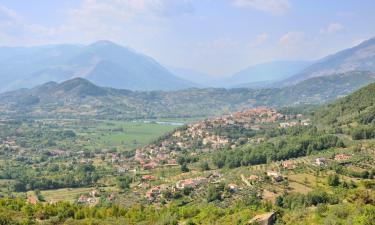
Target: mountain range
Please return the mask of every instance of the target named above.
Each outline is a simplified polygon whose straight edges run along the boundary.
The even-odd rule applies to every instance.
[[[109,41],[99,41],[87,46],[81,45],[53,45],[37,47],[19,47],[15,48],[7,47],[0,48],[0,92],[15,90],[21,88],[30,88],[50,81],[61,82],[78,77],[84,78],[100,86],[123,89],[142,91],[163,90],[167,91],[185,89],[193,87],[201,88],[206,87],[245,88],[267,88],[293,85],[310,78],[325,76],[352,71],[375,71],[375,38],[366,41],[352,48],[347,49],[313,62],[305,61],[276,61],[250,66],[226,78],[214,79],[215,76],[206,74],[195,70],[162,65],[150,57]]]
[[[315,77],[285,88],[272,88],[262,89],[240,88],[229,89],[219,88],[194,88],[172,91],[135,91],[102,87],[98,86],[83,78],[76,78],[59,83],[49,82],[30,89],[21,89],[0,94],[0,111],[5,114],[37,116],[66,116],[70,117],[85,116],[95,116],[101,118],[116,118],[127,119],[165,117],[169,118],[184,117],[204,117],[237,111],[257,106],[279,107],[318,104],[328,102],[351,93],[367,84],[375,81],[375,73],[358,71],[322,77]]]
[[[164,67],[152,58],[116,44],[108,41],[99,41],[87,46],[75,45],[61,45],[26,48],[2,48],[3,52],[0,55],[0,91],[14,90],[20,88],[24,88],[31,87],[51,81],[60,82],[77,77],[82,77],[102,86],[134,90],[174,90],[196,86],[191,82],[182,79],[175,76]]]

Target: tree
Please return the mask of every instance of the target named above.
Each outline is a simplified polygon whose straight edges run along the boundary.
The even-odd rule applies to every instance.
[[[184,172],[189,172],[190,171],[189,168],[188,168],[186,163],[183,163],[181,166],[181,171]]]
[[[281,196],[277,196],[275,200],[275,205],[281,207],[283,207],[283,197]]]
[[[210,185],[207,190],[207,193],[206,198],[207,202],[211,202],[217,200],[221,200],[221,194],[222,190],[221,190],[217,187],[214,185]]]
[[[3,225],[14,224],[14,222],[9,216],[2,214],[0,214],[0,225]]]
[[[316,213],[320,216],[323,216],[328,210],[328,206],[326,204],[322,203],[320,204],[318,204],[316,209]]]
[[[327,203],[329,200],[329,196],[325,191],[318,189],[312,191],[307,194],[307,203],[310,205],[317,205],[321,203]]]
[[[336,174],[330,174],[327,178],[327,182],[329,186],[335,187],[339,185],[340,184],[340,180],[338,175]]]
[[[119,176],[118,181],[117,183],[119,187],[123,190],[126,190],[130,188],[130,184],[132,183],[132,178],[128,176],[124,176],[126,177],[120,177]]]
[[[202,171],[205,171],[210,170],[209,165],[207,161],[205,161],[201,163],[200,167]]]

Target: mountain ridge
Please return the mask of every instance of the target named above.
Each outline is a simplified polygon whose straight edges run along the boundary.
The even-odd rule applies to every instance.
[[[8,50],[15,51],[2,61],[0,56],[0,82],[0,91],[13,90],[24,87],[32,87],[50,81],[54,81],[59,82],[77,77],[83,77],[99,85],[124,89],[141,90],[174,90],[196,86],[192,82],[179,78],[171,73],[154,59],[150,57],[109,41],[99,41],[86,46],[70,45],[57,45],[46,47],[46,46],[27,48],[18,48]],[[12,76],[6,76],[6,74],[12,74]]]
[[[280,81],[288,78],[292,76],[313,63],[309,61],[269,61],[271,62],[262,63],[254,65],[249,66],[234,74],[228,78],[224,79],[221,83],[228,87],[245,87],[254,84],[258,83],[259,84],[263,82],[267,83]]]
[[[366,71],[375,71],[375,37],[373,37],[353,47],[345,49],[325,57],[319,60],[315,63],[306,68],[302,71],[281,82],[282,85],[291,85],[313,77],[324,76],[336,73],[342,73],[359,70]]]
[[[83,78],[76,78],[60,83],[51,82],[29,89],[24,89],[0,94],[0,107],[5,112],[22,112],[26,111],[31,115],[45,114],[56,115],[69,112],[69,116],[76,116],[88,114],[106,118],[110,117],[128,119],[132,118],[173,117],[199,117],[215,115],[260,106],[279,107],[318,104],[331,101],[348,94],[367,84],[375,81],[375,73],[358,71],[342,74],[338,74],[326,77],[318,77],[310,79],[293,86],[284,88],[273,88],[261,89],[239,88],[228,89],[222,88],[194,88],[172,91],[135,91],[97,86]]]

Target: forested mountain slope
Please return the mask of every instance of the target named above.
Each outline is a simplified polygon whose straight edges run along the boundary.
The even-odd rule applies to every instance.
[[[329,104],[323,107],[316,112],[316,117],[325,122],[331,124],[341,125],[348,124],[355,122],[362,124],[369,124],[373,122],[375,118],[375,82],[364,87],[350,95],[339,100],[331,104]]]

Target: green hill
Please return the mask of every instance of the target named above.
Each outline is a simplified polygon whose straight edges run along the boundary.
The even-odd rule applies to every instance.
[[[316,113],[316,117],[325,122],[331,124],[342,125],[349,124],[355,122],[362,124],[369,124],[373,122],[375,117],[375,83],[371,83],[350,95],[339,100],[331,104],[329,104],[319,109]]]
[[[353,140],[368,139],[375,138],[375,83],[372,83],[348,96],[328,105],[322,107],[315,112],[315,121],[324,125],[334,127],[336,132],[351,135]]]

